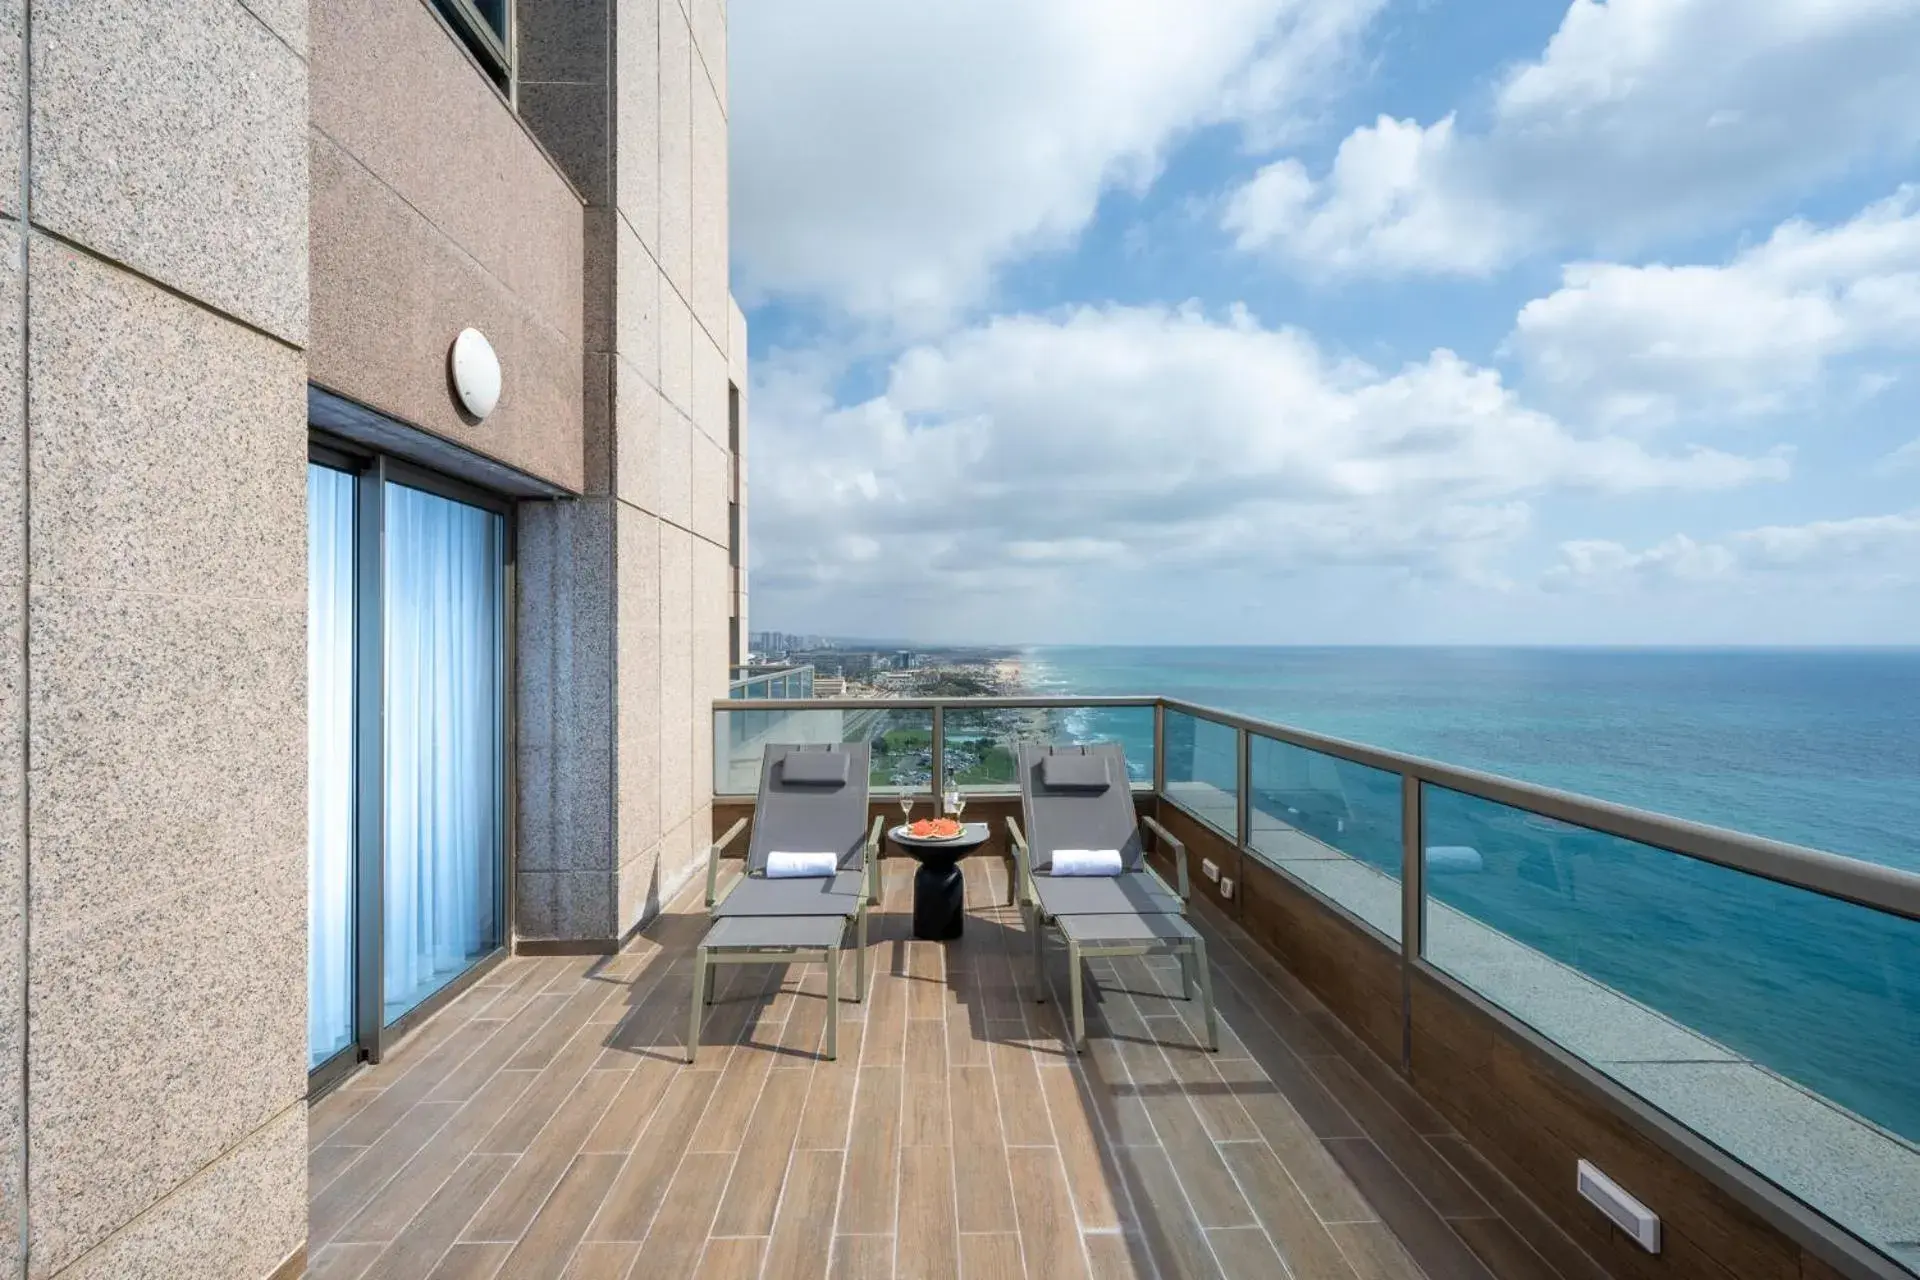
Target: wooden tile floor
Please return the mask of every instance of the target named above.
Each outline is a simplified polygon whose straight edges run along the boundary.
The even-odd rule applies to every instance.
[[[1522,1199],[1275,963],[1221,917],[1205,914],[1223,1023],[1219,1056],[1198,1049],[1198,1007],[1179,1000],[1176,961],[1100,961],[1088,1003],[1089,1052],[1076,1061],[1062,1041],[1065,957],[1050,948],[1049,1004],[1031,1001],[1027,943],[997,860],[969,860],[967,936],[950,944],[910,941],[911,864],[888,862],[884,912],[875,915],[868,1003],[843,1005],[838,1062],[819,1059],[825,1002],[821,967],[723,967],[697,1065],[682,1064],[692,947],[706,924],[696,885],[618,957],[510,959],[415,1034],[386,1063],[365,1070],[311,1108],[309,1275],[327,1280],[744,1277],[1280,1277],[1376,1280],[1559,1276],[1526,1241],[1541,1230]]]

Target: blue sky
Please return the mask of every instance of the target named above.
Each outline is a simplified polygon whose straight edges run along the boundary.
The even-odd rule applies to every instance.
[[[1000,642],[1920,643],[1920,115],[1920,0],[1580,0],[1570,6],[1437,0],[983,0],[903,6],[888,0],[764,0],[733,6],[731,134],[735,284],[751,326],[749,600],[756,627]]]

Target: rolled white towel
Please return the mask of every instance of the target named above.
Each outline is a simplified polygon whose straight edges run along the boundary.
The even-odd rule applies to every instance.
[[[1438,872],[1480,872],[1484,866],[1482,856],[1475,848],[1468,846],[1430,846],[1425,849],[1427,870]]]
[[[1114,876],[1119,874],[1121,869],[1120,851],[1113,849],[1057,849],[1053,851],[1050,874],[1057,876]]]
[[[838,864],[837,856],[831,852],[811,852],[769,851],[767,858],[765,874],[769,878],[796,878],[829,877],[836,873]]]

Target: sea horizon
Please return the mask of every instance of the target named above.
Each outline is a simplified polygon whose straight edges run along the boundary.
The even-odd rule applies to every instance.
[[[1762,643],[1728,642],[1700,643],[1681,642],[1445,641],[1276,641],[1248,642],[1187,641],[1097,642],[950,640],[822,636],[836,647],[851,650],[903,650],[932,653],[972,650],[1018,652],[1053,649],[1285,650],[1487,650],[1605,652],[1867,652],[1920,653],[1920,640],[1909,642]]]
[[[1920,646],[1146,645],[1014,646],[1024,688],[1036,696],[1159,695],[1353,741],[1913,871],[1920,871],[1920,710]]]

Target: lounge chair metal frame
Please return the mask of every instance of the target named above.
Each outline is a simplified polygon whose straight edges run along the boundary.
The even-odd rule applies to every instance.
[[[1191,1001],[1197,989],[1201,997],[1209,1051],[1219,1051],[1217,1020],[1204,940],[1183,915],[1149,916],[1069,916],[1056,923],[1068,950],[1071,979],[1070,1005],[1073,1046],[1077,1054],[1085,1050],[1084,985],[1081,966],[1084,960],[1102,957],[1133,957],[1174,954],[1181,960],[1182,999]],[[1119,922],[1108,937],[1100,921]]]
[[[826,967],[826,996],[829,1012],[826,1022],[826,1059],[837,1060],[837,1033],[839,994],[839,962],[848,922],[844,917],[733,917],[718,919],[695,949],[694,992],[689,1019],[686,1061],[693,1064],[698,1049],[704,1009],[713,1004],[714,969],[721,964],[764,964],[819,959]],[[790,944],[768,945],[751,939],[751,926],[778,919],[790,938],[797,927],[812,926],[824,930],[820,937]],[[737,925],[750,936],[737,940],[729,937],[729,926]],[[856,953],[858,984],[864,981],[864,955]],[[862,998],[857,988],[854,1002]]]
[[[713,967],[722,964],[775,963],[782,957],[824,955],[828,968],[828,1001],[827,1058],[837,1057],[839,953],[843,948],[845,928],[850,923],[855,929],[855,970],[853,1003],[863,1003],[867,984],[868,912],[880,895],[880,846],[885,817],[874,816],[864,838],[850,908],[830,913],[784,911],[764,914],[727,913],[726,902],[752,879],[752,850],[747,851],[747,870],[723,895],[719,891],[719,865],[723,853],[749,825],[748,818],[737,819],[722,836],[709,844],[705,902],[712,925],[696,951],[696,978],[691,1006],[687,1061],[692,1062],[697,1046],[703,1007],[712,1004]],[[777,935],[784,920],[794,937],[807,940],[788,943],[775,936],[743,942],[727,940],[740,927],[722,928],[729,921],[765,922],[757,933]],[[763,763],[762,802],[776,762],[794,747],[769,743]],[[838,921],[841,926],[830,943],[823,941],[822,922]],[[790,881],[798,891],[808,880]],[[756,803],[756,817],[766,806]]]
[[[1177,893],[1142,856],[1138,870],[1121,874],[1145,876],[1159,891],[1172,909],[1165,912],[1137,911],[1125,916],[1108,911],[1065,916],[1074,921],[1145,919],[1162,915],[1174,922],[1158,929],[1115,927],[1118,938],[1100,938],[1098,925],[1074,926],[1081,938],[1071,937],[1061,918],[1048,912],[1036,882],[1028,841],[1018,822],[1009,815],[1006,822],[1016,882],[1012,898],[1020,906],[1023,923],[1032,939],[1035,1001],[1046,1002],[1044,947],[1048,929],[1058,932],[1070,955],[1072,1042],[1076,1054],[1084,1050],[1085,1039],[1082,961],[1089,958],[1175,954],[1181,961],[1183,998],[1192,999],[1197,985],[1203,1000],[1210,1050],[1218,1051],[1217,1021],[1203,939],[1184,918],[1186,904],[1192,897],[1187,847],[1153,816],[1136,814],[1137,827],[1169,849],[1177,872]],[[1130,807],[1134,801],[1117,747],[1110,754],[1122,766],[1113,784]],[[1031,782],[1023,758],[1021,773],[1023,809],[1032,805]]]

